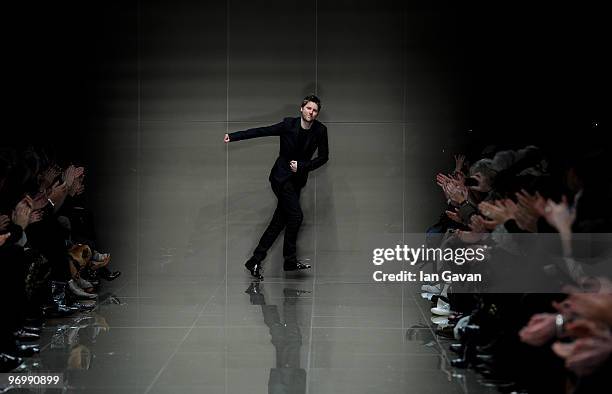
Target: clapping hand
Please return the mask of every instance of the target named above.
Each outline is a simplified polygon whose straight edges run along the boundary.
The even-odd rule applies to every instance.
[[[589,319],[599,321],[603,321],[609,324],[612,323],[612,294],[608,293],[590,293],[574,292],[567,297],[563,302],[552,304],[561,312],[568,315],[577,315]]]
[[[448,194],[446,190],[446,185],[453,179],[443,174],[440,173],[436,175],[436,184],[441,187],[445,195],[446,200],[447,199],[449,198]]]
[[[66,183],[60,183],[60,181],[56,181],[52,187],[49,195],[49,199],[56,205],[55,210],[59,209],[57,205],[58,203],[61,205],[65,198],[68,190]]]
[[[445,211],[445,214],[452,220],[458,223],[462,223],[461,219],[457,211],[457,209],[453,210],[455,211]]]
[[[82,167],[76,167],[73,165],[71,165],[65,170],[64,175],[64,181],[68,189],[71,188],[75,180],[83,175],[84,175],[84,168]]]
[[[544,216],[548,223],[561,233],[567,233],[571,232],[571,228],[576,218],[576,209],[568,207],[567,198],[563,195],[561,203],[558,204],[549,199],[544,209]]]
[[[32,210],[30,214],[28,224],[30,224],[38,222],[43,219],[43,211],[41,210]]]
[[[42,209],[48,204],[47,195],[45,191],[42,191],[37,194],[32,200],[32,209],[34,210],[38,210]]]
[[[480,232],[489,231],[493,231],[499,223],[493,220],[487,220],[479,215],[473,215],[471,218],[470,228],[474,231]]]
[[[32,201],[30,197],[26,196],[18,203],[13,211],[12,216],[12,220],[15,224],[20,226],[22,229],[26,229],[29,223],[30,215],[32,211]]]
[[[0,215],[0,232],[5,232],[8,227],[10,223],[10,218],[6,215]],[[10,236],[10,232],[6,232],[8,233],[1,234],[0,237],[0,246],[2,246]]]
[[[70,196],[74,197],[74,196],[82,194],[85,189],[84,183],[84,176],[79,176],[81,177],[76,178],[74,182],[70,188],[69,188],[68,192]]]
[[[532,316],[528,324],[519,331],[519,336],[522,342],[526,343],[532,346],[542,346],[555,336],[555,315],[550,313],[540,313]]]
[[[46,169],[42,175],[41,186],[44,190],[50,187],[55,179],[60,173],[60,169],[56,166],[52,166]]]
[[[496,226],[514,218],[512,207],[500,200],[493,202],[482,201],[478,206],[480,213],[486,217],[489,218],[488,223],[489,226],[493,226],[493,223]]]
[[[10,223],[10,218],[6,215],[0,215],[0,232],[5,231],[8,227]]]
[[[458,181],[453,179],[448,183],[446,184],[445,189],[446,193],[451,201],[456,204],[459,205],[466,201],[468,196],[468,189],[462,184]]]
[[[560,357],[564,359],[566,368],[572,371],[579,376],[584,376],[589,375],[602,366],[612,353],[612,336],[607,326],[588,320],[581,319],[576,321],[568,323],[566,329],[567,334],[577,338],[573,343],[566,343],[556,342],[552,347],[553,351]]]

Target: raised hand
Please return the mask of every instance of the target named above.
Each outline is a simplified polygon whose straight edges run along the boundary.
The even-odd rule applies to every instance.
[[[558,204],[549,199],[544,210],[544,216],[548,223],[561,233],[569,233],[576,217],[576,212],[574,208],[569,208],[566,197],[562,196],[562,201]]]
[[[455,172],[452,177],[453,177],[453,179],[461,184],[461,185],[465,185],[465,175],[461,172]]]
[[[455,180],[451,180],[446,186],[446,191],[450,200],[456,204],[461,204],[467,200],[468,194],[468,189],[462,184]]]
[[[68,193],[70,196],[74,197],[74,196],[82,194],[85,189],[84,182],[84,176],[79,176],[81,177],[76,178],[72,186],[69,188]]]
[[[41,186],[44,190],[50,187],[55,179],[60,173],[60,169],[56,166],[51,166],[45,170],[42,177]]]
[[[465,161],[466,156],[462,154],[457,154],[459,155],[454,155],[455,165],[455,171],[457,172],[461,172],[463,168]]]
[[[441,187],[446,199],[450,198],[449,197],[446,188],[447,183],[450,182],[450,178],[440,173],[436,175],[436,184]]]
[[[70,165],[64,172],[64,183],[66,184],[67,188],[70,188],[78,175],[77,169],[74,165]]]

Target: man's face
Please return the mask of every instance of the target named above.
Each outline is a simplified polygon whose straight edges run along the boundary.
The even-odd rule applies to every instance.
[[[317,117],[319,112],[317,103],[308,101],[300,110],[302,115],[302,119],[307,122],[311,122],[315,120]]]

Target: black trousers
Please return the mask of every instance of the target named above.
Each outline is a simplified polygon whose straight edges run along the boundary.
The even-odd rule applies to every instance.
[[[263,234],[253,254],[258,261],[262,261],[266,256],[267,252],[283,229],[285,230],[283,249],[283,255],[286,260],[292,260],[296,258],[296,245],[298,232],[303,220],[303,214],[299,202],[301,187],[290,180],[282,184],[271,182],[272,189],[278,199],[278,203],[276,209],[270,222]]]

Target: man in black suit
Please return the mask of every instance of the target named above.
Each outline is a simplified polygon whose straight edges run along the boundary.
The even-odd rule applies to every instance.
[[[271,126],[250,129],[229,134],[225,134],[224,143],[266,136],[280,136],[280,151],[269,177],[272,189],[278,199],[278,203],[270,223],[261,238],[252,256],[245,264],[252,276],[258,279],[263,279],[261,272],[261,265],[269,249],[284,227],[285,231],[283,250],[285,271],[292,271],[311,268],[310,265],[300,262],[296,255],[296,244],[298,231],[303,219],[303,214],[299,203],[300,191],[306,184],[309,172],[316,169],[326,163],[329,155],[327,129],[323,124],[316,120],[321,107],[320,99],[312,94],[303,99],[300,109],[301,117],[293,118],[286,118],[281,122]],[[317,158],[311,159],[316,149],[318,153]]]

